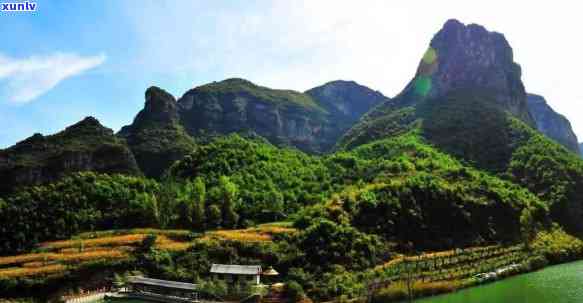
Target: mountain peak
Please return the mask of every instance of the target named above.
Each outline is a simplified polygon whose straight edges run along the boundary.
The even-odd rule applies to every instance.
[[[213,81],[213,82],[201,85],[193,89],[186,93],[187,94],[194,90],[217,91],[222,91],[226,90],[233,91],[233,90],[262,88],[250,81],[242,78],[229,78],[219,81]]]
[[[502,34],[486,30],[483,26],[475,24],[466,25],[454,19],[447,21],[443,27],[433,38],[428,49],[421,60],[416,76],[417,79],[421,78],[420,82],[432,81],[421,89],[417,87],[417,93],[432,96],[439,96],[457,88],[478,87],[484,89],[492,88],[508,91],[519,91],[524,89],[520,80],[521,73],[519,65],[514,62],[512,49]]]
[[[239,78],[229,78],[219,82],[218,83],[241,84],[248,85],[256,86],[257,85],[247,79]]]
[[[350,120],[356,121],[361,116],[373,107],[382,102],[389,100],[386,96],[379,92],[371,89],[354,81],[340,80],[334,80],[309,90],[305,92],[319,102],[322,107],[331,113],[340,113]]]
[[[456,19],[448,19],[444,24],[442,28],[438,33],[445,35],[450,34],[458,34],[462,32],[469,31],[474,33],[483,35],[488,34],[495,34],[502,35],[495,32],[491,32],[487,30],[484,26],[474,23],[466,25],[460,21]]]
[[[71,127],[69,128],[86,126],[93,127],[103,127],[99,121],[99,120],[92,116],[88,116],[86,117],[80,121],[68,127]]]
[[[362,87],[362,85],[361,85],[356,82],[352,80],[332,80],[334,81],[330,81],[320,86],[320,87],[333,86],[355,86]]]
[[[175,97],[164,90],[154,86],[152,86],[146,90],[145,97],[145,105],[144,109],[135,119],[147,119],[165,122],[169,122],[177,119],[177,105]]]
[[[89,116],[76,123],[65,128],[65,129],[62,133],[63,135],[67,135],[71,134],[72,135],[80,133],[89,134],[109,135],[114,134],[112,130],[104,126],[96,118]]]
[[[481,91],[491,95],[492,102],[529,124],[535,125],[526,107],[526,94],[524,86],[521,80],[521,67],[513,60],[513,51],[509,43],[502,34],[488,30],[483,26],[476,24],[466,25],[455,19],[449,19],[433,38],[428,48],[420,61],[415,77],[401,94],[403,98],[400,103],[411,104],[426,99],[440,98],[451,92],[458,90]]]

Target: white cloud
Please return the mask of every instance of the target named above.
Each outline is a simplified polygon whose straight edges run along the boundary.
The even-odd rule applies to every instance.
[[[35,56],[24,59],[11,58],[0,54],[0,83],[10,103],[26,103],[31,101],[42,95],[53,88],[65,79],[78,75],[88,70],[100,65],[106,60],[106,56],[102,54],[95,56],[83,57],[73,53],[57,53],[45,56]]]

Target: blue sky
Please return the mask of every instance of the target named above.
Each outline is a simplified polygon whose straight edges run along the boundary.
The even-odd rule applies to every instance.
[[[37,2],[37,11],[32,13],[0,13],[0,148],[9,146],[35,133],[52,134],[90,114],[115,131],[130,122],[143,105],[143,94],[148,86],[157,85],[177,96],[198,85],[231,77],[243,77],[265,86],[303,90],[337,79],[354,80],[391,96],[397,94],[412,77],[418,63],[432,36],[448,18],[456,18],[465,23],[480,23],[489,29],[503,32],[515,50],[515,60],[522,65],[524,81],[528,91],[543,95],[554,108],[568,117],[583,141],[583,122],[580,118],[583,98],[580,82],[583,65],[583,43],[580,38],[583,19],[578,16],[581,9],[575,1],[529,2],[528,10],[518,3],[507,1],[483,1],[479,7],[469,1],[409,1],[405,4],[395,4],[391,1],[174,1],[54,0]]]

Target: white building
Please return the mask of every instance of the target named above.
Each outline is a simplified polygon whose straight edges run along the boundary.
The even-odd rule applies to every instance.
[[[240,282],[244,280],[255,283],[256,284],[260,284],[260,277],[262,273],[262,268],[258,265],[234,265],[216,264],[212,264],[210,272],[212,274],[219,279],[223,279],[229,282],[233,283]]]

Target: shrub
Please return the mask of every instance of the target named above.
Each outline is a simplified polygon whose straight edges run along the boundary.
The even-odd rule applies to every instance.
[[[301,285],[297,282],[292,280],[293,281],[288,281],[286,285],[286,294],[291,301],[294,302],[298,302],[302,300],[302,299],[305,295],[304,291]]]

